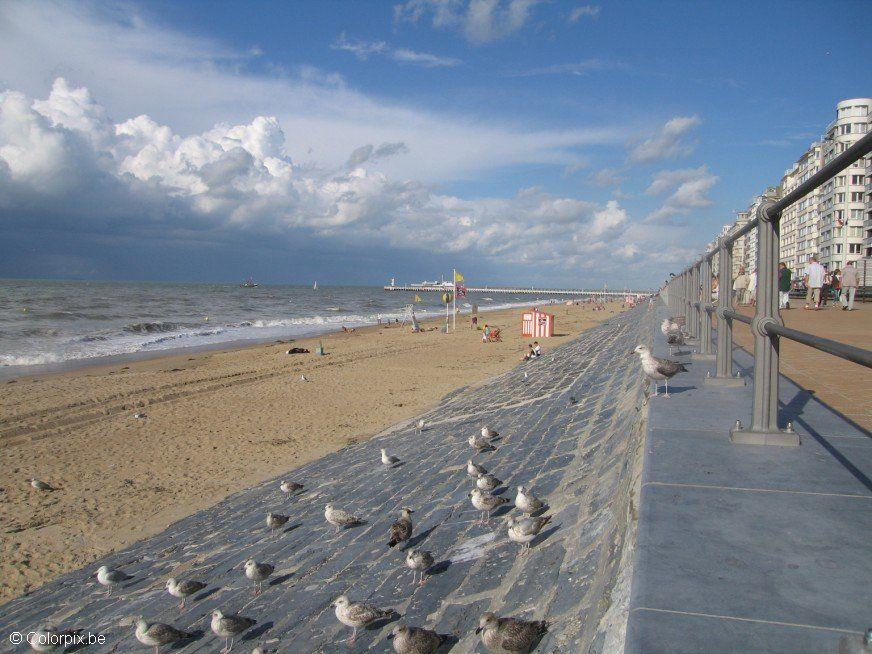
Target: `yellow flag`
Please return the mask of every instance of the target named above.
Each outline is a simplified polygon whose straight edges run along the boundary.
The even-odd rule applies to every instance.
[[[420,296],[416,294],[414,298],[414,302],[421,302],[422,300]]]
[[[454,282],[457,283],[465,281],[464,277],[460,272],[455,270],[454,273]]]

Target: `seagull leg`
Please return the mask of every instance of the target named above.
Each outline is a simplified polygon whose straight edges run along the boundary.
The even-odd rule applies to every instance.
[[[349,643],[347,644],[353,644],[356,640],[356,634],[357,628],[353,626],[353,630],[352,634],[347,642]]]
[[[184,609],[185,603],[185,598],[183,597],[179,605],[179,608],[180,610]]]
[[[665,392],[664,397],[667,398],[669,397],[668,388],[668,379],[666,379],[665,382]]]

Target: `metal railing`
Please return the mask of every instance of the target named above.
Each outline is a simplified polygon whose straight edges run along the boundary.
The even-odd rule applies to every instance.
[[[762,202],[753,218],[739,229],[719,238],[715,247],[667,282],[664,293],[671,315],[684,317],[690,338],[698,338],[699,352],[694,357],[700,359],[716,359],[715,375],[706,378],[706,384],[726,386],[745,385],[742,377],[732,377],[732,338],[733,320],[748,324],[754,337],[754,378],[752,424],[745,429],[738,420],[731,432],[733,442],[797,446],[801,442],[789,423],[781,430],[778,420],[779,340],[785,338],[866,367],[872,367],[872,352],[784,326],[779,313],[778,290],[779,236],[781,213],[787,208],[872,151],[872,132],[857,141],[807,180],[779,199]],[[754,228],[758,228],[757,269],[757,298],[755,316],[750,318],[733,310],[731,304],[732,244]],[[711,297],[712,277],[712,258],[718,256],[719,288],[717,307],[706,302]],[[718,316],[716,358],[711,354],[711,313]]]

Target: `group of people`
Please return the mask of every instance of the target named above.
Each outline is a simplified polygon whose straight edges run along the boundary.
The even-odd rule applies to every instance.
[[[528,345],[528,350],[523,357],[523,361],[528,361],[541,356],[541,348],[537,340],[532,343]]]
[[[853,311],[856,292],[859,284],[858,273],[853,261],[848,261],[843,269],[828,270],[827,266],[820,263],[814,255],[808,265],[803,280],[806,287],[806,295],[805,310],[818,310],[826,306],[829,299],[838,299],[843,310]],[[789,301],[789,283],[785,294],[785,301]],[[778,271],[780,276],[782,267],[790,272],[782,262]],[[789,308],[789,305],[781,308]]]
[[[827,266],[820,263],[814,255],[810,260],[802,280],[806,290],[805,310],[817,310],[828,305],[828,300],[838,301],[844,311],[853,311],[855,298],[859,283],[858,271],[853,261],[848,261],[843,269],[828,270]],[[749,275],[741,265],[732,285],[732,298],[737,304],[755,306],[757,298],[757,271],[755,267]],[[778,268],[779,308],[783,310],[790,309],[790,291],[798,286],[799,280],[794,279],[793,271],[782,261]],[[719,283],[718,276],[712,276],[711,299],[716,302],[719,294]]]

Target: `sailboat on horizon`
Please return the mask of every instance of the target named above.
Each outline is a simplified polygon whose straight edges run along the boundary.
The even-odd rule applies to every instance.
[[[313,285],[313,291],[317,291],[318,289],[318,285],[316,280]]]

